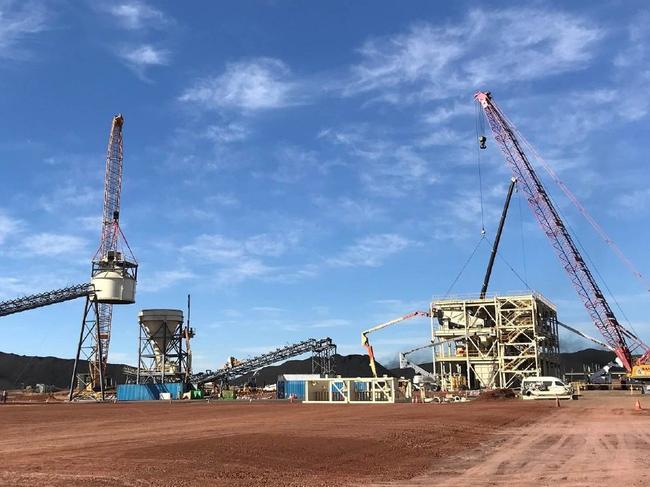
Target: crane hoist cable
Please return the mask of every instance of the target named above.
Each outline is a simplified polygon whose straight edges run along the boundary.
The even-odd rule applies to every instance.
[[[560,188],[575,207],[590,224],[596,232],[624,264],[637,280],[639,280],[647,291],[650,292],[650,281],[639,271],[631,260],[626,255],[617,244],[605,231],[601,226],[581,203],[575,195],[566,185],[552,168],[519,131],[509,118],[502,113],[504,118],[510,126],[513,131],[522,142],[530,151],[540,163],[547,173]]]
[[[453,288],[461,277],[467,267],[475,255],[479,247],[484,240],[486,240],[486,236],[485,233],[482,233],[480,238],[468,258],[463,265],[455,278],[447,290],[444,296],[445,298],[449,296]]]
[[[477,161],[477,166],[479,185],[480,206],[481,216],[481,234],[484,235],[486,234],[484,218],[484,206],[482,184],[481,155],[481,150],[486,148],[486,138],[484,134],[482,112],[476,104],[476,110],[475,125],[477,145],[476,153]]]

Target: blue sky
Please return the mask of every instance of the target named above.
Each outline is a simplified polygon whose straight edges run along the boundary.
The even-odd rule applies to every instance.
[[[86,281],[99,236],[105,151],[111,118],[118,111],[125,116],[122,227],[141,265],[137,304],[115,309],[110,360],[136,362],[138,309],[184,306],[187,292],[193,296],[195,366],[215,368],[229,355],[244,356],[308,337],[332,336],[343,353],[362,353],[358,334],[369,326],[426,306],[431,297],[445,294],[482,235],[473,93],[478,89],[492,91],[497,102],[643,273],[650,274],[647,258],[649,186],[647,147],[650,105],[650,11],[644,2],[549,3],[486,2],[262,2],[232,3],[126,2],[0,1],[0,299]],[[513,202],[491,288],[501,292],[526,289],[523,280],[557,304],[560,319],[592,334],[597,333],[525,204],[517,195]],[[3,318],[1,351],[73,357],[83,305],[77,301]],[[650,297],[543,173],[551,193],[634,327],[648,341],[650,324],[644,311]],[[488,149],[481,154],[484,221],[488,236],[493,236],[510,175],[489,133]],[[428,340],[428,323],[416,321],[373,336],[378,356],[385,359]],[[490,246],[485,240],[451,292],[478,292]],[[564,344],[568,350],[585,344],[567,336]]]

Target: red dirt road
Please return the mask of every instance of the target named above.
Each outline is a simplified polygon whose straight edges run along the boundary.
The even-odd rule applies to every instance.
[[[634,411],[634,405],[637,398],[650,409],[650,400],[645,400],[645,396],[631,396],[625,393],[587,393],[578,401],[562,402],[561,407],[532,424],[504,429],[493,434],[492,440],[482,447],[448,459],[433,466],[428,472],[409,481],[392,483],[401,486],[466,486],[479,487],[490,486],[511,487],[518,486],[607,487],[612,486],[645,487],[650,485],[650,410]]]
[[[627,396],[564,402],[559,410],[552,402],[502,401],[479,401],[468,404],[442,405],[423,404],[371,405],[314,405],[279,403],[162,403],[11,405],[0,407],[0,485],[21,486],[146,486],[243,485],[290,486],[363,485],[547,485],[577,486],[588,485],[649,485],[644,460],[650,450],[650,415],[632,410],[634,398]]]
[[[0,407],[0,485],[41,486],[87,485],[94,486],[159,486],[228,485],[319,486],[409,479],[427,470],[436,459],[461,451],[510,424],[526,424],[551,411],[550,405],[511,400],[449,405],[415,404],[379,405],[317,405],[278,403],[163,403],[9,405]]]

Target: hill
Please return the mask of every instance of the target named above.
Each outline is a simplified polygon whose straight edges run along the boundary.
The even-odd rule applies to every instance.
[[[609,351],[589,348],[575,352],[559,353],[560,363],[560,373],[571,372],[581,372],[586,369],[592,371],[596,371],[611,361],[615,359],[615,354]],[[411,378],[415,375],[412,369],[391,368],[389,371],[392,375],[400,377]],[[418,364],[427,371],[432,371],[432,362]]]
[[[63,359],[55,357],[47,357],[25,356],[0,352],[0,389],[14,389],[42,383],[64,389],[69,387],[74,361],[73,359]],[[108,364],[108,374],[115,383],[125,382],[122,373],[123,364]],[[88,365],[86,361],[80,361],[80,371],[88,371]]]
[[[52,357],[32,357],[0,352],[0,389],[13,389],[41,383],[63,389],[68,388],[74,360]],[[244,376],[235,381],[236,385],[251,381],[254,375],[258,387],[276,383],[279,374],[311,374],[311,357],[300,360],[290,360],[278,365],[265,367],[255,373]],[[614,354],[608,351],[592,349],[586,349],[580,351],[560,354],[561,372],[582,371],[585,367],[596,370],[614,359]],[[371,374],[367,355],[349,355],[343,356],[337,354],[333,358],[336,374],[349,377],[367,377]],[[377,363],[378,376],[391,375],[399,377],[413,378],[414,373],[412,369],[393,368],[389,370]],[[123,364],[109,364],[108,373],[114,383],[125,383],[125,378],[122,373]],[[431,372],[433,365],[429,362],[420,365]],[[87,362],[81,361],[81,371],[87,370]]]
[[[287,374],[309,374],[312,372],[311,365],[311,358],[299,360],[290,360],[281,364],[262,368],[255,373],[249,374],[236,380],[234,384],[244,384],[250,381],[254,377],[258,387],[276,383],[278,375]],[[353,354],[344,356],[336,354],[332,358],[336,374],[346,377],[371,377],[371,372],[368,357],[364,355]],[[377,362],[376,364],[378,376],[387,375],[391,375],[390,371]]]

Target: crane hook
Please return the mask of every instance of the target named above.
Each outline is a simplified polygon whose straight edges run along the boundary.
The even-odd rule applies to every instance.
[[[480,150],[481,149],[486,149],[486,142],[487,140],[485,136],[483,135],[482,135],[478,138]]]

